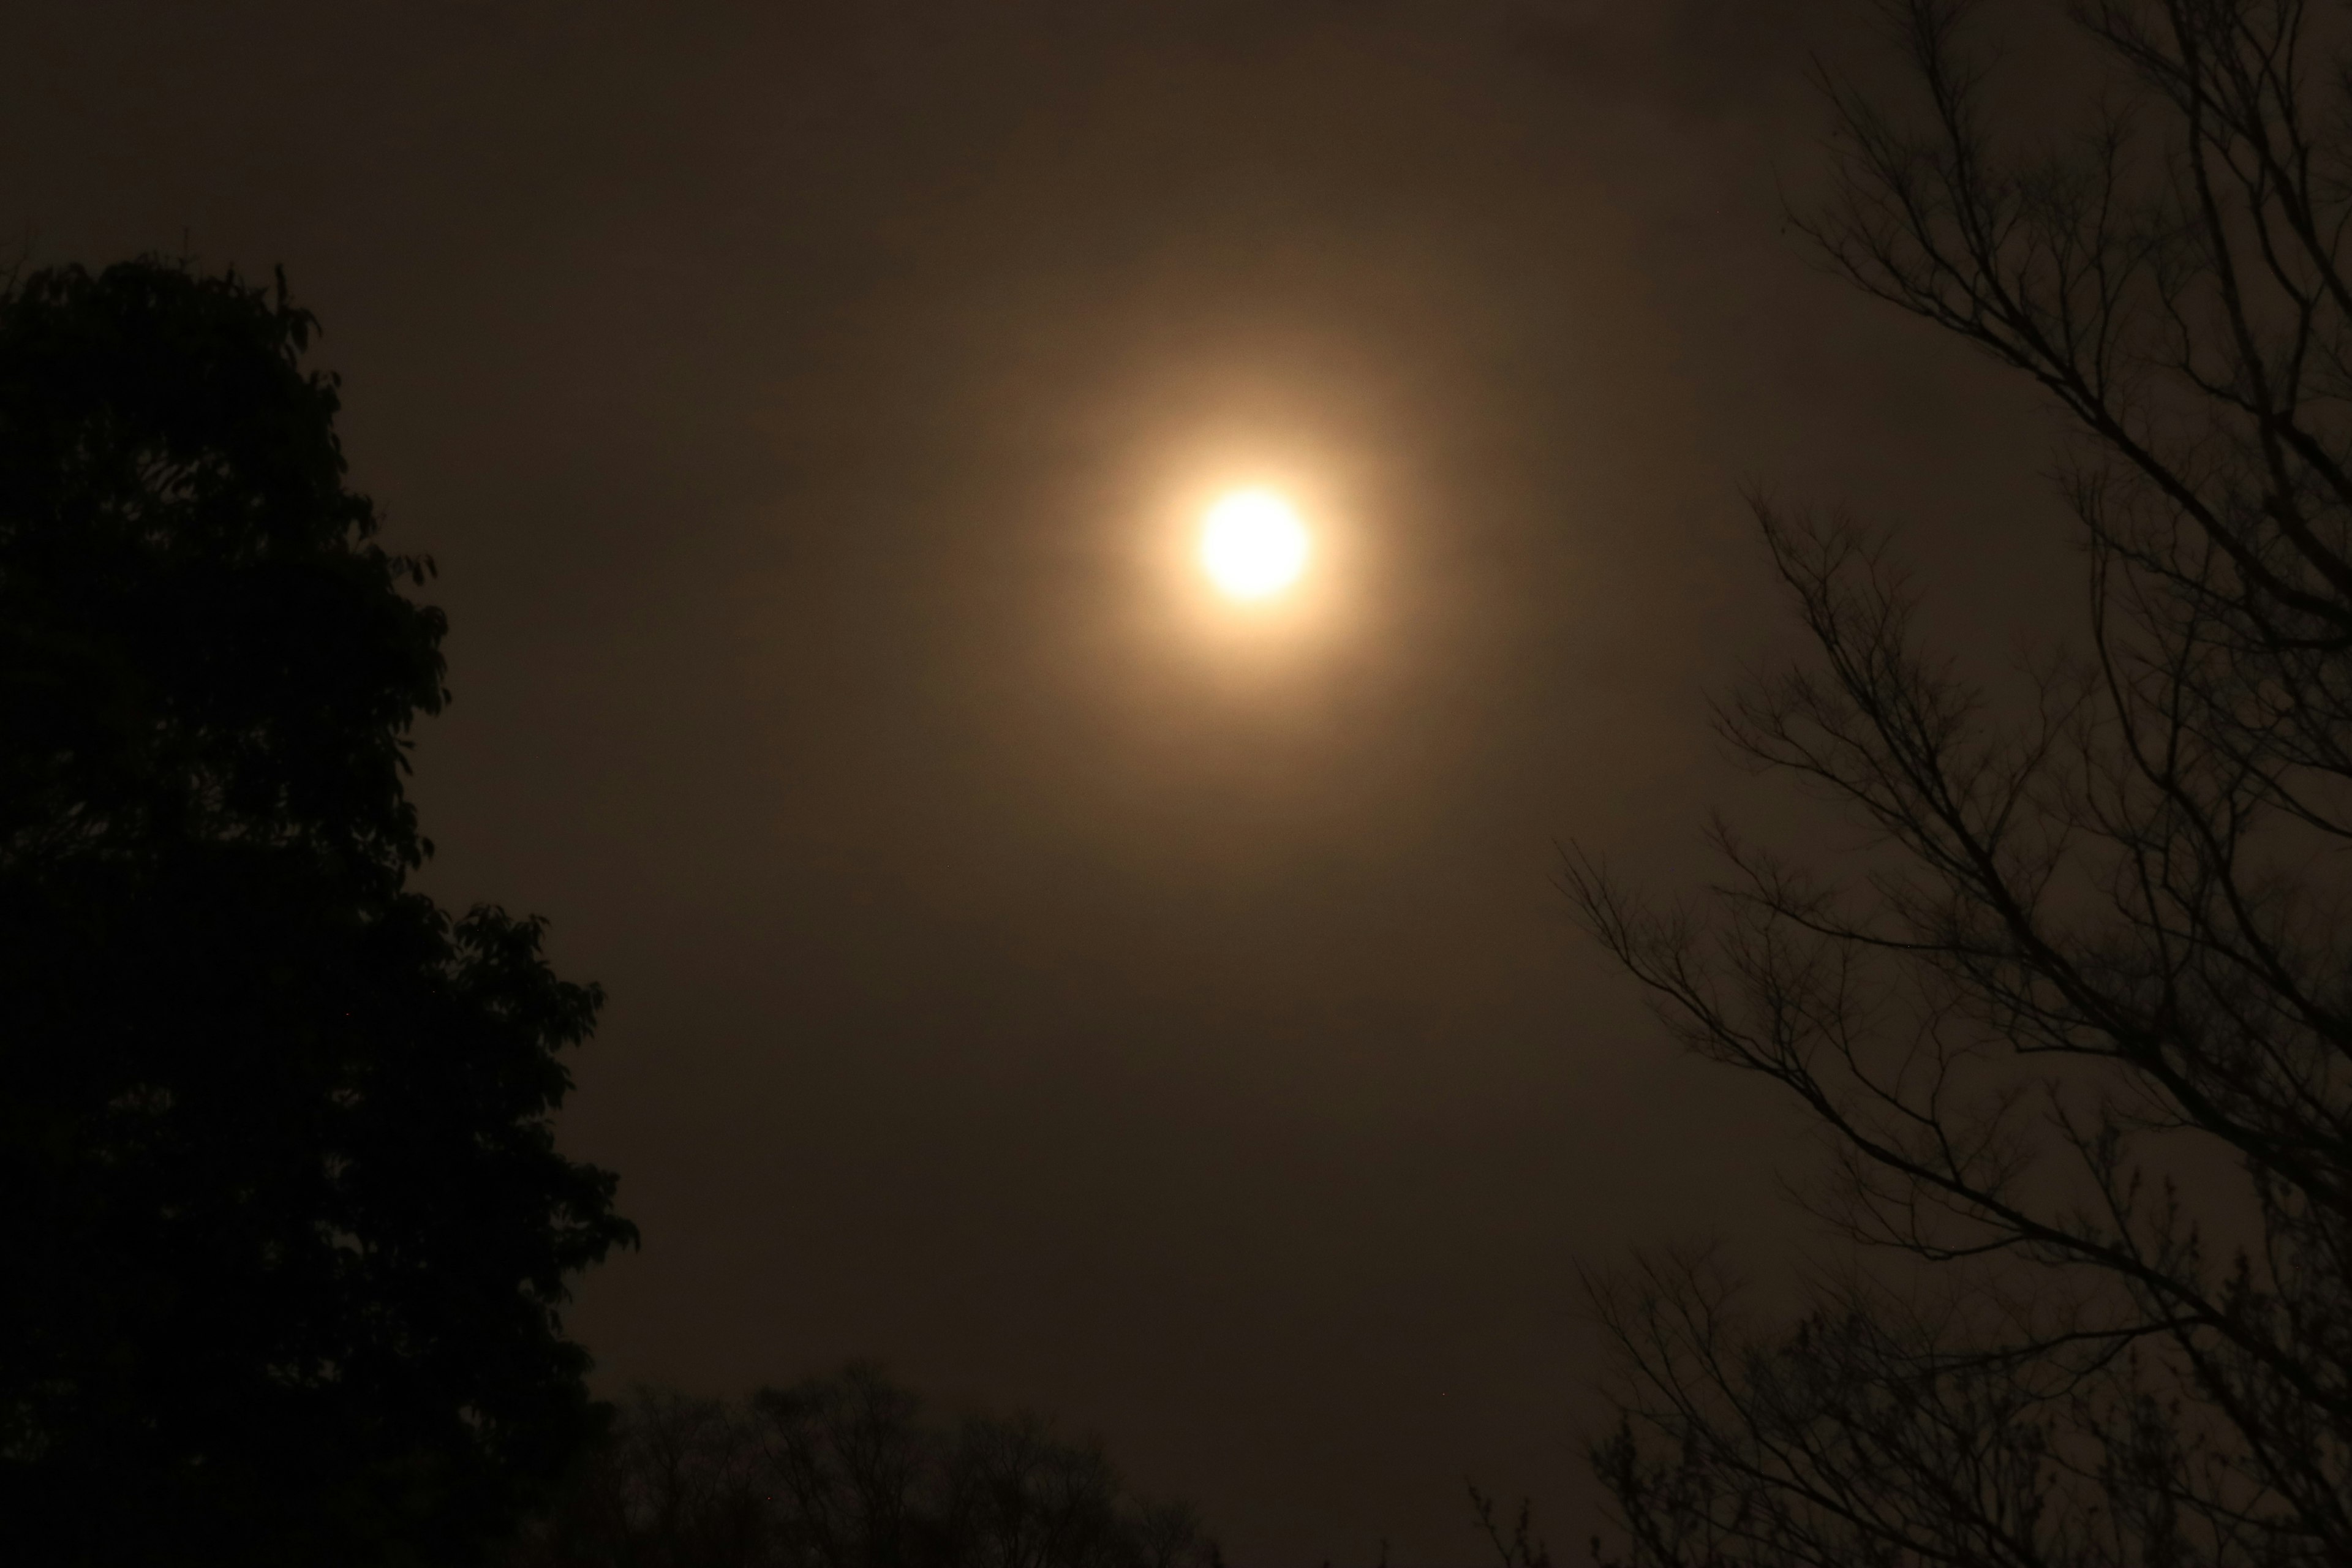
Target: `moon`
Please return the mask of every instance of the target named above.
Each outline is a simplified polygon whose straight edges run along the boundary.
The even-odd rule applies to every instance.
[[[1204,514],[1200,539],[1200,562],[1210,578],[1228,597],[1246,601],[1268,599],[1292,585],[1303,574],[1310,552],[1310,539],[1294,507],[1277,492],[1260,489],[1234,491],[1219,499]]]

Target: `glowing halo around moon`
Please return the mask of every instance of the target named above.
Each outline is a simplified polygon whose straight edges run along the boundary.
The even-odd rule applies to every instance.
[[[1279,493],[1255,488],[1228,493],[1209,508],[1202,520],[1198,551],[1202,566],[1217,587],[1230,598],[1245,601],[1266,600],[1291,586],[1303,574],[1312,548],[1308,534],[1294,508]]]

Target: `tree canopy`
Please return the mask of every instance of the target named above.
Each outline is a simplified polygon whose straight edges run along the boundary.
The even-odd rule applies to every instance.
[[[411,598],[431,563],[383,549],[371,500],[346,487],[336,378],[305,365],[316,322],[286,291],[155,259],[30,272],[0,293],[0,1188],[9,1195],[10,1250],[0,1274],[0,1510],[8,1538],[59,1563],[475,1562],[594,1432],[583,1352],[562,1332],[567,1278],[634,1236],[613,1209],[614,1177],[559,1153],[549,1121],[571,1086],[558,1053],[591,1033],[602,995],[555,975],[541,954],[541,923],[487,905],[455,916],[407,884],[430,852],[404,785],[411,724],[444,703],[441,613]]]

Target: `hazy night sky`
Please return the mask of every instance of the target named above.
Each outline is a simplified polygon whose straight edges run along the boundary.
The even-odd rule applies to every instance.
[[[345,442],[396,543],[438,558],[456,704],[421,732],[415,795],[439,849],[429,889],[549,914],[558,965],[612,993],[565,1128],[570,1150],[616,1167],[646,1247],[585,1279],[572,1321],[610,1392],[644,1378],[719,1394],[871,1355],[944,1399],[1040,1406],[1101,1435],[1143,1490],[1194,1498],[1241,1564],[1472,1557],[1461,1478],[1537,1497],[1564,1560],[1588,1532],[1580,1442],[1596,1363],[1575,1271],[1680,1236],[1792,1237],[1771,1182],[1804,1152],[1764,1094],[1681,1058],[1568,921],[1552,847],[1572,837],[1668,885],[1696,875],[1707,807],[1775,812],[1714,750],[1703,700],[1786,642],[1738,493],[1748,482],[1909,525],[1944,627],[2000,646],[2033,607],[2021,563],[2056,559],[2037,418],[1966,353],[1822,279],[1781,226],[1776,184],[1805,181],[1821,116],[1802,80],[1807,48],[1852,49],[1853,7],[1745,0],[1087,0],[812,5],[79,4],[21,6],[0,54],[0,223],[39,263],[168,249],[262,274],[282,261],[346,382]],[[1212,602],[1182,553],[1200,505],[1243,481],[1287,487],[1318,532],[1316,566],[1297,598],[1252,616]]]

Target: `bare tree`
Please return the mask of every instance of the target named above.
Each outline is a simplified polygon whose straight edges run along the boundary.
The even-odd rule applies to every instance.
[[[1915,594],[1880,539],[1851,522],[1754,509],[1813,657],[1721,705],[1720,730],[1748,760],[1822,788],[1870,833],[1852,864],[1795,860],[1716,828],[1727,874],[1705,909],[1646,905],[1579,853],[1567,878],[1587,923],[1698,1050],[1781,1086],[1819,1122],[1834,1154],[1819,1207],[1861,1249],[1794,1330],[1756,1325],[1712,1259],[1660,1258],[1597,1291],[1624,1357],[1623,1426],[1594,1454],[1638,1563],[2352,1563],[2352,289],[2342,244],[2352,212],[2352,84],[2339,14],[2291,0],[2083,0],[2073,16],[2106,67],[2087,131],[2050,151],[2004,139],[1951,0],[1889,5],[1919,100],[1902,110],[1834,79],[1836,184],[1805,229],[1832,268],[1864,291],[1958,334],[2039,384],[2069,421],[2063,490],[2086,547],[2085,626],[2079,651],[2033,664],[2028,700],[2004,700],[1917,637]]]

